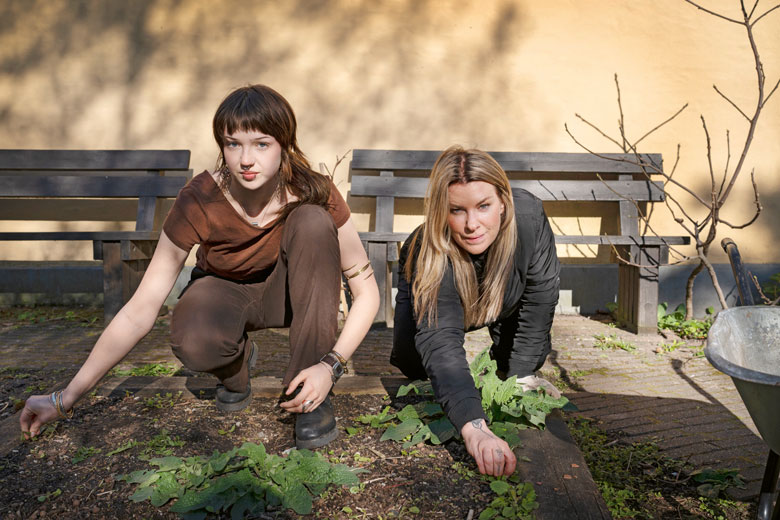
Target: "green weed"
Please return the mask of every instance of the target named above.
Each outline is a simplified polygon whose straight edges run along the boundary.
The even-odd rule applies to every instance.
[[[131,369],[120,369],[115,367],[109,372],[109,376],[152,376],[154,377],[169,376],[175,373],[179,369],[176,365],[169,363],[150,363],[139,367],[135,367]]]
[[[655,352],[659,354],[664,353],[671,353],[681,348],[687,347],[687,344],[684,342],[676,339],[670,343],[663,343],[659,344],[659,347],[655,349]]]
[[[780,273],[776,273],[770,277],[770,280],[761,286],[763,292],[770,300],[774,300],[780,297]]]
[[[568,405],[568,399],[564,397],[555,399],[543,392],[523,391],[517,384],[514,376],[501,380],[496,373],[497,363],[489,357],[489,349],[484,349],[471,364],[469,369],[482,398],[482,406],[494,433],[503,439],[512,447],[520,446],[519,431],[528,427],[544,429],[546,416],[553,410]],[[392,412],[389,405],[379,413],[359,416],[357,422],[385,430],[380,440],[392,440],[404,443],[402,448],[407,449],[416,444],[429,441],[436,446],[458,436],[454,426],[445,415],[441,405],[430,400],[409,404],[397,412]],[[434,398],[434,393],[430,382],[415,381],[398,389],[397,397],[403,397],[412,392],[423,397]]]
[[[654,442],[627,444],[609,440],[606,433],[590,424],[589,420],[582,418],[568,418],[569,430],[580,449],[595,481],[612,515],[616,518],[651,518],[655,515],[647,506],[655,501],[668,502],[672,500],[684,505],[691,513],[698,509],[716,518],[743,518],[747,505],[718,498],[728,487],[743,485],[738,471],[733,469],[717,470],[704,469],[695,471],[686,463],[663,456]],[[703,493],[710,493],[712,497],[698,497]]]
[[[498,495],[479,516],[479,520],[504,519],[519,519],[523,520],[535,518],[534,512],[539,506],[533,486],[530,482],[520,483],[514,485],[504,480],[496,479],[490,483],[491,490]],[[513,476],[508,479],[514,483]]]
[[[356,486],[360,484],[357,474],[365,470],[330,464],[320,453],[304,450],[292,450],[286,458],[268,454],[262,444],[244,443],[241,447],[222,453],[216,450],[210,457],[198,456],[185,458],[169,457],[153,459],[148,462],[156,468],[137,471],[119,478],[139,487],[130,498],[134,502],[149,500],[155,508],[175,500],[169,510],[179,514],[184,518],[204,518],[210,513],[226,513],[232,518],[244,518],[283,508],[292,510],[299,515],[311,514],[313,498],[321,496],[330,485]]]
[[[164,395],[157,393],[155,396],[143,399],[145,408],[150,409],[154,408],[159,409],[167,407],[173,407],[184,392],[180,391],[175,394],[168,392]]]
[[[40,502],[45,502],[50,499],[56,498],[62,494],[62,490],[58,488],[57,489],[51,492],[46,493],[37,497],[37,501]]]
[[[71,463],[75,465],[93,456],[102,452],[102,449],[91,447],[82,446],[78,449],[76,453],[71,459]]]
[[[637,347],[629,342],[618,338],[616,334],[612,334],[608,336],[602,334],[593,335],[596,342],[593,346],[601,350],[614,350],[618,349],[630,352],[636,351]]]
[[[667,314],[667,303],[661,303],[658,307],[658,328],[669,330],[685,339],[705,339],[713,320],[714,309],[710,307],[705,310],[708,316],[705,320],[694,319],[688,320],[685,319],[685,305],[680,303],[674,311]]]
[[[145,461],[153,456],[169,456],[173,455],[173,448],[184,446],[185,442],[177,436],[171,437],[168,431],[163,428],[158,434],[148,441],[139,444],[142,446],[142,454],[138,457]]]
[[[106,456],[109,457],[128,450],[133,448],[139,444],[137,441],[131,439],[126,443],[107,453]]]

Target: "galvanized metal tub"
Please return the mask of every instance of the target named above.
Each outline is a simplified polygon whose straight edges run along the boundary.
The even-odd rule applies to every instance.
[[[715,368],[731,377],[761,436],[773,452],[780,453],[780,307],[760,306],[733,307],[719,312],[709,332],[705,353],[708,360]]]

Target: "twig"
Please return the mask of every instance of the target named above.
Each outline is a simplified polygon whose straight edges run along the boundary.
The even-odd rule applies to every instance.
[[[725,100],[730,104],[749,122],[750,122],[750,118],[728,97],[719,90],[717,86],[713,84],[713,87],[716,92]]]
[[[771,8],[767,11],[754,20],[750,25],[750,26],[754,26],[756,24],[764,17],[773,11],[779,8],[780,8],[780,4],[778,4]]]
[[[619,112],[619,120],[618,124],[620,133],[622,140],[622,145],[621,147],[625,153],[626,152],[628,143],[625,134],[625,121],[622,106],[620,89],[617,72],[616,74],[615,72],[614,79],[616,85],[617,95],[617,101]]]
[[[670,122],[674,119],[688,107],[688,103],[685,103],[676,113],[664,121],[657,125],[652,129],[646,133],[636,141],[632,144],[635,148],[642,140],[650,135],[659,129],[666,124]]]
[[[767,305],[771,306],[780,303],[780,296],[773,300],[772,300],[766,295],[758,282],[757,276],[750,273],[750,277],[760,296],[763,302]]]
[[[754,175],[754,170],[751,170],[751,181],[753,186],[754,192],[754,202],[756,206],[756,211],[754,215],[751,220],[744,224],[740,225],[734,225],[730,223],[721,217],[719,221],[733,229],[741,229],[747,227],[753,223],[757,219],[763,208],[760,202],[758,190]]]
[[[710,10],[700,6],[691,0],[683,0],[686,2],[701,10],[706,12],[711,15],[725,20],[737,24],[743,24],[744,22],[736,20],[730,18]]]
[[[764,100],[762,104],[762,108],[768,102],[769,98],[773,95],[780,85],[780,80],[779,78],[775,85],[767,95],[764,99]]]

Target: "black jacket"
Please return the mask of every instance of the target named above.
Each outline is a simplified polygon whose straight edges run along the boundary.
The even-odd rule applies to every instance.
[[[503,306],[497,321],[488,325],[493,340],[492,355],[498,362],[499,369],[519,377],[531,374],[541,366],[550,350],[550,332],[555,307],[558,300],[560,265],[557,258],[553,234],[540,200],[524,190],[513,190],[518,240],[511,273],[504,296]],[[403,275],[411,240],[407,240],[400,253],[398,291],[396,302],[394,345],[391,362],[412,378],[430,377],[437,399],[458,431],[470,420],[484,417],[479,393],[473,384],[463,346],[465,333],[463,308],[455,285],[451,264],[445,270],[437,300],[438,322],[429,327],[426,317],[418,324],[412,308],[410,285]]]

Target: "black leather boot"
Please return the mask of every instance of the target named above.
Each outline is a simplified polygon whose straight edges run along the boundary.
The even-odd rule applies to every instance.
[[[297,414],[295,424],[295,435],[296,447],[300,449],[314,449],[324,446],[336,438],[338,434],[333,406],[330,400],[330,396],[327,396],[323,402],[312,412]]]
[[[248,380],[245,392],[235,392],[226,389],[222,383],[217,384],[216,391],[216,397],[215,402],[217,409],[223,412],[234,412],[239,411],[247,407],[251,402],[251,382]],[[256,362],[258,354],[258,349],[254,342],[249,342],[250,353],[248,362],[245,366],[248,371],[253,368]]]

